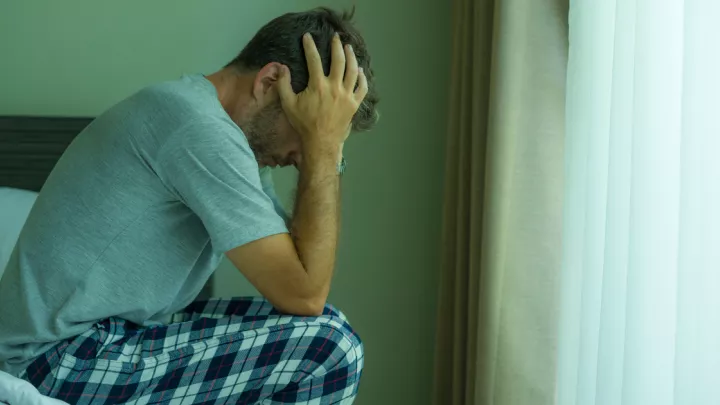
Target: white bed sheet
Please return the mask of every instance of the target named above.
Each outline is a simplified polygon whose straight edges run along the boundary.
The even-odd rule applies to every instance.
[[[0,187],[0,277],[1,277],[24,224],[37,197],[37,193],[30,191],[4,187]]]

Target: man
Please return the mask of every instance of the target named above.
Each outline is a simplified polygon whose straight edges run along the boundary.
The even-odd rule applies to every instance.
[[[281,16],[262,28],[233,62],[212,76],[190,76],[144,89],[99,116],[69,147],[44,186],[24,228],[0,286],[0,369],[32,382],[42,393],[74,404],[152,403],[156,404],[351,403],[355,397],[363,361],[362,345],[342,314],[325,303],[330,287],[338,235],[340,175],[344,168],[341,150],[350,130],[368,130],[376,120],[372,73],[364,41],[351,24],[351,15],[321,9]],[[224,254],[267,299],[239,299],[192,303]],[[300,170],[294,218],[286,221],[274,198],[266,167],[294,165]]]

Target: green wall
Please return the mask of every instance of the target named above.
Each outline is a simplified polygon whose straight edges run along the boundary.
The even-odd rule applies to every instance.
[[[330,300],[347,314],[366,344],[366,365],[358,405],[428,405],[432,372],[436,287],[440,242],[444,138],[450,47],[450,2],[426,0],[362,0],[357,15],[373,56],[382,103],[382,118],[375,132],[353,136],[346,146],[349,170],[344,180],[343,231],[335,280]],[[234,56],[263,23],[283,12],[306,9],[320,4],[346,6],[352,1],[171,1],[167,0],[110,2],[85,0],[72,2],[21,0],[0,3],[0,114],[88,116],[96,115],[142,86],[192,72],[210,73]],[[221,296],[249,294],[253,290],[227,262],[217,272],[216,289]],[[295,175],[290,169],[277,172],[278,193],[288,202]]]

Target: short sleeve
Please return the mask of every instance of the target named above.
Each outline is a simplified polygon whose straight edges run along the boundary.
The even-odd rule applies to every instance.
[[[233,124],[219,120],[191,124],[169,137],[161,148],[157,158],[158,174],[166,184],[202,221],[211,239],[214,249],[225,252],[234,248],[271,235],[288,232],[284,220],[276,211],[273,202],[263,189],[257,162],[242,132]]]
[[[275,210],[280,217],[281,217],[287,225],[289,218],[285,209],[279,200],[276,193],[273,179],[271,170],[268,166],[264,168],[260,169],[260,178],[263,190],[270,198],[273,203]]]

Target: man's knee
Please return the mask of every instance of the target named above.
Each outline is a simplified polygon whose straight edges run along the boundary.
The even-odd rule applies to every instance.
[[[337,346],[341,349],[349,363],[355,362],[358,374],[362,370],[364,357],[364,347],[360,337],[350,324],[346,315],[341,311],[330,304],[326,304],[323,317],[328,318],[328,324],[333,330],[332,334],[337,333],[339,338],[335,341]]]

